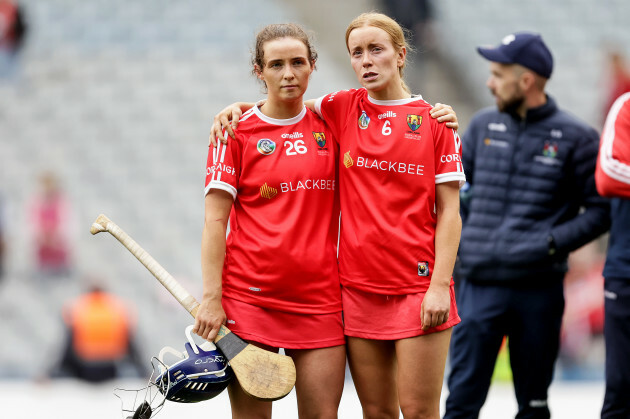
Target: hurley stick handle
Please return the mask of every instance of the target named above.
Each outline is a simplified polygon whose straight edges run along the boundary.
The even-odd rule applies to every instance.
[[[113,236],[135,256],[178,301],[193,317],[195,317],[199,304],[193,296],[185,289],[147,252],[133,239],[123,230],[106,216],[102,214],[99,215],[90,228],[90,232],[94,235],[104,231],[108,232]]]
[[[92,235],[102,232],[108,232],[113,236],[136,257],[177,300],[194,318],[200,305],[196,299],[185,289],[146,251],[131,237],[115,223],[103,214],[100,214],[91,226],[90,231]],[[214,341],[217,342],[224,337],[232,332],[229,329],[222,325]]]
[[[271,352],[247,343],[232,332],[222,325],[214,341],[227,358],[242,388],[246,393],[255,398],[268,401],[277,400],[287,395],[293,389],[296,379],[296,370],[292,359],[285,355]],[[117,225],[105,216],[101,214],[91,226],[90,231],[93,235],[102,232],[107,231],[129,250],[181,304],[194,318],[198,310],[199,304],[192,295],[181,286],[166,270]]]

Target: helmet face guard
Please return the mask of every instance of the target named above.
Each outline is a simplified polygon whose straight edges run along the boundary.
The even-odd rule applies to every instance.
[[[195,343],[191,334],[193,326],[187,326],[186,331],[188,341],[185,345],[186,353],[181,353],[170,347],[163,348],[158,357],[160,373],[154,382],[168,400],[183,403],[192,403],[210,399],[221,393],[227,386],[234,376],[233,372],[226,359],[213,343],[206,341],[200,347]],[[163,357],[168,353],[180,359],[173,364],[167,367]]]
[[[114,393],[122,402],[123,419],[148,419],[154,416],[163,406],[166,400],[182,403],[193,403],[211,399],[221,393],[233,378],[234,374],[226,359],[213,343],[206,341],[202,345],[197,345],[192,338],[193,325],[187,327],[185,331],[188,341],[185,345],[185,354],[171,347],[162,348],[158,357],[152,357],[153,372],[147,386],[139,390],[115,389]],[[163,360],[167,354],[173,355],[177,360],[170,366]]]
[[[145,387],[137,389],[114,388],[114,394],[121,401],[122,419],[148,419],[155,416],[162,408],[166,400],[165,394],[169,383],[162,382],[158,385],[165,387],[161,389],[155,382],[154,378],[157,370],[156,365],[161,363],[156,357],[152,357],[151,362],[153,371],[149,380]]]

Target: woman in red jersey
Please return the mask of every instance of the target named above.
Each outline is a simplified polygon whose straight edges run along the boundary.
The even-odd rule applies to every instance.
[[[339,267],[348,355],[352,375],[366,418],[399,417],[399,408],[405,417],[439,418],[439,405],[445,365],[452,327],[460,321],[455,303],[452,275],[461,229],[459,210],[459,187],[465,180],[461,159],[460,140],[454,131],[431,117],[432,107],[419,96],[412,96],[402,77],[408,47],[401,27],[393,19],[378,13],[366,13],[353,20],[346,30],[346,42],[353,68],[362,88],[336,92],[306,103],[322,117],[340,143],[339,174],[342,218],[339,245]],[[214,134],[230,119],[237,123],[242,108],[247,109],[252,104],[234,104],[215,117]],[[447,107],[441,111],[443,118],[454,118]]]
[[[339,251],[339,266],[350,369],[366,418],[398,417],[400,408],[405,418],[439,418],[439,403],[452,327],[460,322],[455,303],[452,274],[460,238],[459,187],[465,180],[461,159],[460,140],[455,132],[430,117],[431,106],[420,97],[411,95],[402,78],[407,49],[403,32],[397,23],[385,15],[370,13],[361,15],[351,22],[346,31],[346,42],[352,66],[362,88],[328,94],[315,102],[315,108],[340,141],[340,167],[339,171],[342,217]]]
[[[209,150],[206,176],[205,219],[202,237],[203,298],[196,319],[194,331],[203,338],[213,340],[222,324],[227,323],[231,330],[250,343],[272,351],[282,348],[293,358],[296,368],[296,392],[300,417],[336,418],[344,381],[346,352],[341,312],[341,293],[336,261],[339,210],[335,168],[337,153],[330,131],[316,114],[305,107],[303,99],[317,55],[304,31],[295,24],[266,25],[257,35],[253,60],[254,73],[264,84],[268,92],[267,100],[261,107],[255,106],[243,115],[233,141]],[[236,381],[228,389],[234,418],[271,418],[272,403],[257,400],[246,395]],[[230,235],[225,239],[229,219]]]

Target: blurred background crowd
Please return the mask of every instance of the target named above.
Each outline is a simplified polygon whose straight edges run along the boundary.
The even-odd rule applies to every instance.
[[[630,54],[629,5],[626,0],[530,0],[526,2],[497,0],[463,1],[362,0],[309,2],[284,0],[219,2],[214,0],[0,0],[0,337],[0,380],[47,380],[66,375],[81,375],[62,363],[77,334],[76,308],[85,302],[85,292],[100,290],[116,299],[115,308],[88,308],[94,317],[123,316],[121,331],[102,331],[100,340],[117,333],[122,345],[103,356],[116,360],[116,376],[148,376],[136,359],[147,361],[165,345],[179,346],[182,330],[191,320],[180,306],[120,244],[104,235],[91,237],[89,227],[99,213],[105,213],[127,231],[194,295],[200,298],[200,235],[203,222],[203,192],[208,133],[214,113],[235,100],[257,100],[258,87],[250,74],[249,55],[254,32],[264,24],[289,21],[301,23],[313,32],[321,56],[307,96],[312,97],[356,85],[343,40],[346,24],[362,11],[379,10],[388,13],[413,32],[416,51],[406,75],[412,90],[431,102],[449,103],[458,113],[462,133],[474,111],[494,103],[485,85],[488,64],[474,51],[477,45],[492,44],[513,31],[529,30],[541,33],[553,52],[557,64],[547,89],[566,109],[601,131],[603,119],[613,99],[630,88],[630,71],[625,60]],[[560,358],[555,380],[603,380],[603,267],[607,236],[573,253],[565,283],[566,306]],[[497,380],[509,378],[509,365],[499,360]]]

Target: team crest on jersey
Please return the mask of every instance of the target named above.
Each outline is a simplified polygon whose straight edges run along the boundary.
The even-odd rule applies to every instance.
[[[407,117],[407,123],[409,127],[412,131],[416,131],[421,125],[422,121],[422,116],[414,114],[408,114]]]
[[[328,147],[326,147],[326,137],[324,132],[312,132],[314,138],[318,146],[317,153],[318,155],[323,156],[328,156],[329,154]]]
[[[426,262],[418,262],[418,276],[422,276],[426,277],[429,276],[430,271],[429,267],[429,263],[425,261]]]
[[[362,129],[367,129],[370,121],[370,117],[368,116],[367,115],[365,111],[362,111],[362,113],[358,121],[359,127]]]
[[[269,139],[260,139],[257,144],[257,148],[258,152],[264,155],[268,155],[272,154],[275,150],[276,146],[275,142]]]
[[[312,132],[314,138],[317,144],[320,148],[323,148],[326,144],[326,140],[325,133],[323,132]]]
[[[265,182],[260,188],[260,194],[263,198],[270,199],[271,199],[277,195],[278,193],[277,189],[269,186]]]

